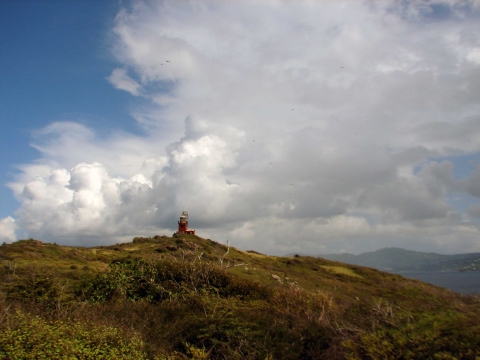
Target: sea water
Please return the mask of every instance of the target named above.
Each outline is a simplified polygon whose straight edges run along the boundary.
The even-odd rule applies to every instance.
[[[438,286],[463,294],[480,294],[480,271],[468,271],[464,272],[454,271],[446,271],[442,272],[430,271],[424,272],[403,272],[398,274],[404,277],[415,279]]]

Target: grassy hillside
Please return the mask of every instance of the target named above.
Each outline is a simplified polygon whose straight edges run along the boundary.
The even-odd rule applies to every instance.
[[[0,275],[0,359],[46,358],[58,359],[75,357],[81,359],[322,359],[477,359],[480,355],[480,301],[477,297],[460,295],[425,283],[365,267],[351,265],[310,257],[275,257],[225,246],[211,240],[189,235],[175,238],[160,236],[133,239],[130,243],[90,248],[58,246],[31,239],[0,246],[0,259],[3,271]]]

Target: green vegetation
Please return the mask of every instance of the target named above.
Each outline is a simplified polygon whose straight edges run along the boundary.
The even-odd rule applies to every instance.
[[[18,310],[8,317],[9,322],[0,335],[0,358],[15,359],[43,359],[70,358],[74,356],[78,359],[127,359],[138,360],[145,359],[142,342],[135,336],[131,338],[124,337],[117,328],[102,325],[77,323],[69,321],[60,321],[48,322],[40,317],[22,313]]]
[[[342,274],[349,275],[349,276],[361,278],[361,276],[356,273],[351,269],[341,266],[329,266],[323,265],[322,267],[333,272],[338,274]]]
[[[427,284],[369,268],[298,255],[292,258],[273,257],[250,251],[243,251],[194,236],[173,237],[157,236],[153,238],[135,238],[133,242],[104,247],[87,248],[58,246],[31,239],[0,247],[0,258],[3,271],[0,276],[0,359],[130,359],[434,359],[479,359],[480,352],[480,298],[473,296],[464,296]]]

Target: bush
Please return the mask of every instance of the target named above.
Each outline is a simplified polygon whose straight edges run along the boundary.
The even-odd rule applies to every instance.
[[[371,359],[404,359],[408,360],[421,359],[477,359],[480,355],[480,326],[477,318],[467,318],[462,314],[453,312],[430,315],[424,314],[422,318],[415,322],[394,326],[384,326],[373,332],[362,331],[356,339],[348,340],[343,344],[348,351],[347,360]],[[469,329],[469,332],[463,332],[459,329]]]
[[[9,321],[2,324],[0,334],[0,359],[68,359],[72,358],[85,360],[90,359],[146,359],[142,343],[137,336],[125,337],[117,328],[98,325],[89,326],[83,323],[76,323],[57,321],[49,323],[40,317],[27,314],[17,311],[14,315],[10,316]]]
[[[58,309],[61,305],[73,300],[72,295],[68,290],[65,280],[61,279],[49,268],[37,267],[32,267],[27,269],[26,273],[22,276],[14,276],[11,282],[6,284],[6,300],[15,300],[23,302],[43,306],[52,309]]]
[[[225,270],[211,264],[184,262],[176,262],[171,260],[149,261],[142,259],[131,259],[112,263],[107,272],[87,282],[82,286],[84,299],[92,303],[106,301],[116,297],[132,300],[145,300],[149,302],[157,302],[165,300],[186,299],[192,294],[216,294],[224,297],[259,298],[266,298],[270,291],[267,287],[256,282],[230,274]]]

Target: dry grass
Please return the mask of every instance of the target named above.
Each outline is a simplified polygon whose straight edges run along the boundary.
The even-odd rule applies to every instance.
[[[353,277],[359,278],[363,278],[362,276],[356,273],[351,269],[346,267],[340,266],[330,266],[322,265],[321,267],[327,270],[337,274],[341,274]]]

